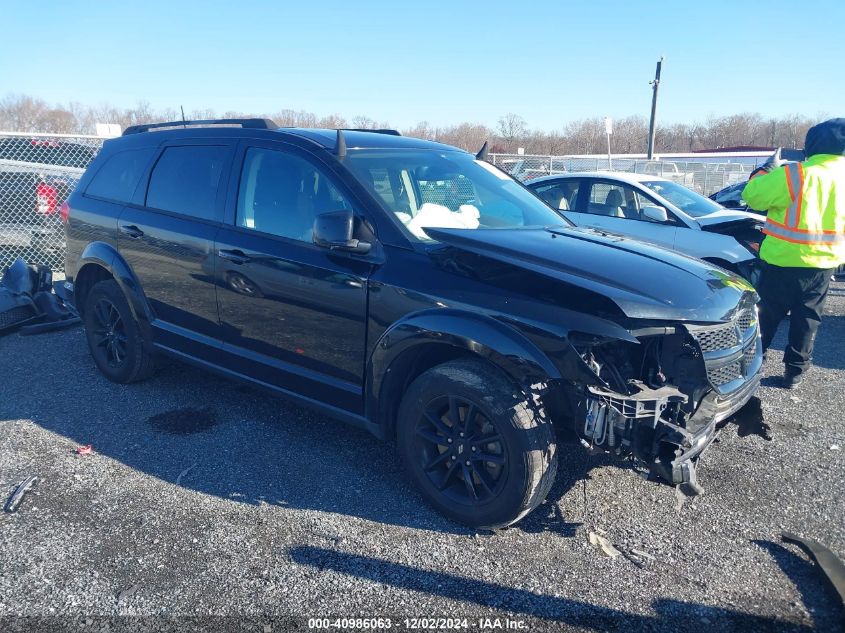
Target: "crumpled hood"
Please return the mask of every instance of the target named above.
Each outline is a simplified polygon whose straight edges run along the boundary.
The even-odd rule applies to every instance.
[[[724,209],[702,216],[694,218],[702,227],[730,223],[746,221],[761,224],[763,223],[760,216],[754,213],[736,210]]]
[[[561,293],[565,293],[567,284],[588,290],[610,299],[630,318],[710,322],[729,320],[744,297],[753,296],[754,290],[746,281],[706,262],[685,256],[669,250],[620,236],[581,227],[555,227],[532,229],[444,229],[426,228],[427,234],[440,242],[533,272],[561,282]],[[579,305],[572,305],[571,309],[578,310]]]

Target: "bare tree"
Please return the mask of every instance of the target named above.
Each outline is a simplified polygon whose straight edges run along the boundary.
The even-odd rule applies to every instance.
[[[509,145],[513,145],[517,141],[521,139],[526,135],[527,129],[525,119],[519,115],[514,113],[509,113],[498,120],[498,130],[503,141]]]
[[[524,119],[519,114],[509,113],[499,119],[496,131],[478,123],[469,121],[450,126],[436,127],[424,121],[404,131],[406,135],[452,144],[474,152],[487,140],[496,152],[513,152],[520,145],[530,153],[554,155],[603,153],[607,150],[603,122],[599,117],[568,122],[560,131],[529,130]],[[795,114],[784,117],[764,119],[760,114],[746,112],[721,117],[711,116],[702,122],[691,122],[660,126],[657,131],[657,145],[660,152],[679,152],[745,145],[772,147],[801,147],[808,127],[825,116],[808,117]],[[94,134],[96,123],[117,123],[124,127],[140,123],[179,120],[182,113],[174,108],[156,110],[144,100],[129,108],[118,108],[108,104],[90,105],[73,102],[66,105],[51,105],[40,99],[25,95],[9,94],[0,99],[0,129],[7,131]],[[643,153],[647,142],[647,124],[643,117],[631,116],[615,120],[612,142],[613,153]],[[324,117],[304,110],[282,109],[269,116],[281,126],[333,128],[350,128],[350,121],[336,113]],[[351,127],[369,129],[390,127],[387,122],[379,122],[363,114],[351,118]],[[217,118],[213,109],[193,108],[185,115],[196,119]],[[263,117],[267,114],[230,111],[222,113],[221,118]]]

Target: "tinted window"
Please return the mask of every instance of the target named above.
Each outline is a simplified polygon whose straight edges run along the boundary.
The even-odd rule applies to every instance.
[[[229,149],[221,146],[184,146],[167,148],[158,161],[152,173],[146,199],[146,206],[153,208],[184,214],[207,220],[216,220],[215,205],[220,178]]]
[[[96,173],[86,190],[86,195],[97,197],[120,202],[129,202],[145,168],[148,164],[154,152],[154,148],[145,148],[134,150],[129,150],[117,153],[110,157]]]
[[[247,151],[242,172],[238,198],[237,221],[238,226],[293,239],[311,242],[314,219],[318,214],[343,209],[352,209],[350,205],[322,171],[303,158],[280,151],[251,147]]]

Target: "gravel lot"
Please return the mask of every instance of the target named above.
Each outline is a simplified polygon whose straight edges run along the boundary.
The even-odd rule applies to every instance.
[[[101,616],[234,616],[230,619],[189,621],[236,624],[246,630],[282,630],[282,616],[455,616],[476,618],[512,615],[533,630],[825,630],[842,630],[842,606],[818,568],[801,550],[780,540],[783,529],[816,538],[845,555],[845,450],[842,415],[845,386],[845,284],[835,284],[817,345],[817,366],[799,390],[784,391],[768,378],[759,396],[772,441],[755,434],[751,416],[741,425],[729,424],[704,458],[699,477],[707,493],[678,507],[675,489],[646,480],[626,464],[573,447],[563,450],[560,477],[547,503],[516,527],[493,534],[476,534],[447,521],[428,508],[405,480],[392,446],[332,420],[185,366],[169,364],[151,381],[123,388],[102,379],[89,357],[81,329],[30,337],[14,334],[0,339],[0,491],[3,502],[16,484],[32,473],[41,479],[15,514],[0,514],[0,616],[61,616],[42,622],[106,625]],[[590,530],[602,533],[622,550],[639,549],[655,559],[609,558],[587,540]],[[780,374],[783,331],[765,366],[768,377]],[[5,627],[34,628],[37,621],[4,618]],[[75,448],[92,443],[94,454],[76,455]],[[175,621],[158,617],[146,621],[164,627]],[[111,625],[142,621],[112,618]]]

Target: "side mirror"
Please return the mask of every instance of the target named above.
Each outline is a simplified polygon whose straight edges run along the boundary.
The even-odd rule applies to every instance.
[[[642,216],[646,219],[653,222],[664,223],[668,222],[668,215],[666,209],[661,206],[652,205],[642,206],[641,210]]]
[[[364,254],[369,253],[372,244],[353,238],[354,226],[354,213],[350,210],[340,210],[320,214],[315,219],[313,227],[313,243],[321,247],[333,250]]]

